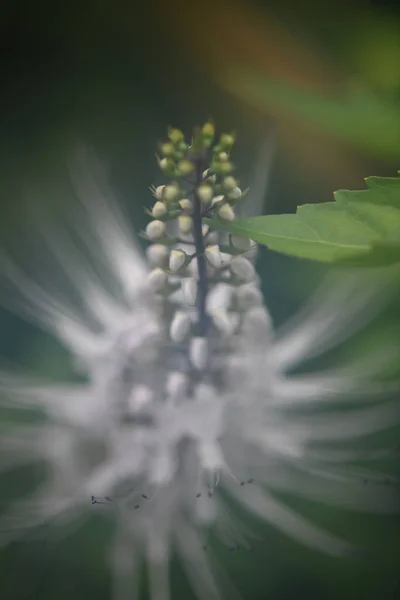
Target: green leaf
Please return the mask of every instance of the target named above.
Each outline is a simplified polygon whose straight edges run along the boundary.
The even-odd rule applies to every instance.
[[[329,133],[365,150],[374,155],[389,159],[397,159],[400,151],[400,114],[397,97],[394,93],[390,98],[380,96],[363,87],[351,90],[344,96],[336,98],[321,96],[268,78],[258,73],[234,69],[225,76],[224,84],[227,89],[256,108],[266,112],[296,115],[315,124]]]
[[[365,179],[368,189],[361,191],[340,190],[334,193],[335,202],[316,204],[306,204],[297,208],[296,214],[270,215],[236,220],[232,223],[215,218],[207,221],[212,227],[251,239],[273,250],[300,258],[329,263],[338,263],[356,266],[382,266],[400,262],[400,178],[369,177]]]

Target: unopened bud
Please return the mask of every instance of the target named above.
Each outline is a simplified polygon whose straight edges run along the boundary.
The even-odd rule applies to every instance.
[[[150,244],[146,250],[147,259],[152,266],[159,267],[165,265],[168,254],[168,249],[165,245],[159,244]]]
[[[212,122],[208,122],[204,124],[201,131],[202,131],[202,135],[206,138],[213,138],[215,134],[215,127],[213,123]]]
[[[255,271],[254,267],[250,261],[242,256],[236,256],[231,260],[230,267],[233,274],[239,279],[247,282],[252,281],[255,277]]]
[[[213,196],[213,192],[212,187],[206,184],[201,184],[197,189],[197,195],[202,204],[206,205],[207,206],[212,200]]]
[[[238,250],[245,252],[251,249],[251,241],[250,239],[238,236],[232,235],[231,238],[231,242],[232,246]]]
[[[237,186],[227,192],[228,199],[235,201],[239,200],[242,196],[242,190]]]
[[[160,169],[167,175],[170,176],[174,175],[175,171],[175,164],[173,160],[169,158],[162,158],[159,162]]]
[[[190,233],[192,229],[193,222],[191,217],[186,215],[182,215],[178,217],[178,222],[179,230],[182,234],[186,235]]]
[[[205,236],[208,234],[209,230],[209,225],[205,224],[203,224],[202,227],[202,235]]]
[[[192,201],[186,198],[179,201],[179,204],[182,209],[188,212],[190,212],[192,209]]]
[[[188,175],[192,173],[194,169],[194,165],[191,161],[184,159],[179,162],[177,166],[180,175],[184,176]]]
[[[218,156],[218,160],[222,162],[227,162],[229,160],[229,156],[227,152],[220,152]]]
[[[194,306],[196,304],[197,292],[197,283],[194,277],[183,278],[181,285],[183,294],[186,301],[190,306]]]
[[[165,223],[159,220],[154,220],[149,223],[146,228],[146,234],[148,238],[148,239],[153,240],[152,241],[162,237],[165,233],[166,231],[166,227]]]
[[[160,268],[156,268],[150,272],[147,278],[147,283],[150,290],[154,292],[158,292],[163,289],[167,281],[167,274]]]
[[[167,209],[164,203],[160,201],[157,201],[154,205],[152,209],[152,214],[156,219],[165,215],[167,211]]]
[[[181,250],[172,250],[170,254],[169,263],[169,267],[172,272],[176,272],[179,271],[186,262],[187,258],[187,256],[185,252]]]
[[[206,247],[205,252],[206,259],[207,259],[209,263],[212,267],[217,269],[221,267],[222,260],[221,257],[220,249],[219,249],[218,245],[211,245]]]
[[[215,311],[211,315],[213,323],[218,330],[225,336],[232,335],[234,328],[234,324],[232,319],[228,313],[225,309],[219,309]]]
[[[220,146],[224,148],[229,150],[234,145],[235,141],[235,135],[233,134],[228,134],[224,133],[222,134],[221,134],[219,142]]]
[[[172,340],[176,343],[180,343],[186,338],[189,333],[191,326],[191,322],[190,318],[188,314],[182,311],[177,311],[174,316],[171,323],[170,328],[170,335]]]
[[[166,143],[161,144],[160,149],[161,149],[161,153],[166,157],[168,157],[172,156],[175,150],[173,144],[168,142],[164,142]]]
[[[180,130],[176,128],[169,128],[168,133],[168,137],[173,144],[177,145],[184,141],[184,133]]]
[[[184,397],[187,392],[188,388],[188,379],[186,375],[180,371],[173,371],[168,374],[165,386],[166,393],[169,400],[178,400]]]
[[[223,187],[228,191],[233,190],[236,186],[237,188],[237,183],[236,179],[232,176],[228,176],[224,178],[223,183]]]
[[[163,191],[163,200],[164,200],[168,203],[173,202],[177,200],[179,196],[179,186],[175,184],[169,184],[171,185],[166,185]]]
[[[204,337],[195,337],[191,339],[189,349],[189,357],[192,364],[197,370],[203,370],[207,367],[209,352],[209,348],[208,339]]]
[[[227,221],[232,221],[235,219],[235,215],[234,211],[230,205],[228,204],[224,204],[219,208],[218,213],[219,217]]]

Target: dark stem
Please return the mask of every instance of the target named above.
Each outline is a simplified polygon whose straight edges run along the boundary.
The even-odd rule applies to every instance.
[[[206,261],[204,251],[205,249],[202,228],[202,208],[201,203],[196,194],[196,190],[202,180],[202,175],[204,164],[202,159],[199,157],[194,159],[196,180],[195,185],[195,190],[193,196],[193,232],[196,252],[196,256],[198,264],[198,294],[197,301],[199,314],[198,317],[198,336],[206,336],[208,328],[208,317],[206,313],[206,302],[208,290],[207,271]]]

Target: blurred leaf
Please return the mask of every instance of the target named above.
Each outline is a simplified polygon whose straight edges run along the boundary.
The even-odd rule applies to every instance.
[[[346,95],[340,98],[324,97],[268,78],[253,72],[235,69],[230,71],[225,79],[225,86],[234,94],[262,111],[296,115],[313,123],[327,132],[368,151],[370,154],[390,159],[398,158],[400,150],[400,114],[398,102],[394,94],[391,99],[381,98],[362,86],[353,87]]]
[[[213,226],[237,235],[249,238],[273,250],[301,258],[330,263],[338,263],[356,266],[381,266],[400,262],[400,177],[394,178],[369,177],[365,179],[368,189],[361,191],[340,190],[334,193],[336,202],[316,204],[306,204],[298,207],[296,214],[271,215],[237,220],[233,222],[227,222],[220,219],[207,221]]]

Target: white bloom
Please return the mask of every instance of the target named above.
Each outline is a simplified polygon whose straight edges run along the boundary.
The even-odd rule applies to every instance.
[[[220,598],[203,546],[205,531],[211,526],[224,543],[246,545],[243,529],[229,512],[226,496],[234,498],[248,511],[308,545],[332,553],[346,554],[352,546],[296,515],[273,493],[281,491],[344,507],[390,513],[398,509],[398,497],[390,486],[365,489],[352,464],[372,455],[359,453],[348,445],[355,438],[360,441],[399,422],[398,402],[376,401],[386,389],[374,379],[387,355],[378,352],[374,364],[346,364],[346,368],[303,375],[289,374],[309,358],[325,353],[351,335],[368,315],[379,286],[370,285],[359,275],[344,288],[331,287],[283,332],[274,333],[271,318],[252,287],[238,289],[237,296],[247,308],[236,323],[241,332],[222,339],[215,334],[206,339],[192,330],[194,309],[163,309],[148,288],[148,269],[104,183],[99,189],[85,172],[75,183],[82,200],[75,231],[68,231],[68,222],[53,234],[43,229],[46,258],[54,258],[54,270],[34,276],[1,253],[1,270],[10,294],[0,296],[5,304],[50,332],[67,350],[85,378],[80,383],[39,381],[17,372],[0,374],[1,403],[8,408],[35,410],[45,419],[26,420],[2,427],[0,438],[0,470],[4,471],[40,460],[50,467],[46,483],[33,497],[16,502],[2,515],[0,544],[21,537],[27,529],[91,513],[103,507],[118,529],[109,559],[115,578],[113,600],[132,598],[142,556],[147,558],[151,600],[169,600],[168,566],[173,552],[177,552],[186,568],[197,596],[203,600]],[[225,331],[227,311],[235,300],[235,287],[218,283],[207,297],[206,315],[225,315],[219,322]],[[247,281],[251,262],[235,270]],[[87,244],[87,252],[76,248],[72,243],[77,237]],[[192,377],[193,369],[208,372],[204,381]],[[168,310],[173,315],[168,327],[163,317]]]
[[[186,253],[184,251],[180,250],[172,250],[170,254],[169,263],[169,267],[172,272],[176,272],[180,270],[184,265],[187,259]]]
[[[235,217],[235,214],[233,208],[228,204],[224,204],[219,208],[218,213],[219,217],[225,220],[230,222],[234,221]]]
[[[146,228],[146,233],[149,240],[154,241],[160,238],[164,235],[166,231],[166,227],[165,223],[159,220],[154,220],[149,223]]]
[[[221,253],[219,248],[218,245],[211,245],[206,247],[205,251],[205,255],[210,265],[216,269],[220,268],[222,263]]]
[[[249,260],[242,256],[237,256],[232,259],[230,266],[232,273],[241,280],[248,282],[255,278],[255,270],[253,266]]]

